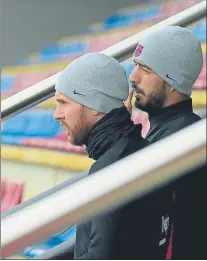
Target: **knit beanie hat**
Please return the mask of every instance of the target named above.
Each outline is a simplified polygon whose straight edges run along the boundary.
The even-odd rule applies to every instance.
[[[78,103],[102,113],[109,113],[113,109],[118,108],[124,106],[123,102],[127,99],[129,92],[129,87],[127,78],[126,73],[124,69],[117,60],[102,53],[88,53],[76,59],[69,64],[61,73],[58,79],[56,84],[55,89],[68,97]]]
[[[190,96],[192,92],[192,87],[199,75],[202,69],[203,63],[203,56],[200,42],[196,37],[190,30],[183,28],[179,26],[169,26],[161,30],[150,33],[139,42],[133,55],[133,58],[142,62],[149,67],[161,77],[165,81],[169,84],[179,92],[188,96]]]

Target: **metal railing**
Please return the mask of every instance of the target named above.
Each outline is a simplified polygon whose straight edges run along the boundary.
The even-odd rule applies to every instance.
[[[68,186],[63,187],[48,195],[22,207],[21,205],[14,211],[2,216],[1,229],[1,251],[2,257],[8,256],[66,227],[77,223],[99,213],[111,208],[115,208],[119,205],[123,204],[135,197],[140,198],[149,193],[179,178],[200,166],[205,164],[206,160],[206,118],[200,121],[132,155],[99,171],[95,174]],[[103,52],[116,58],[120,61],[130,56],[135,48],[140,38],[152,31],[157,30],[169,25],[178,25],[185,26],[190,23],[205,16],[206,6],[206,2],[204,1],[182,12],[159,23],[144,31],[121,42]],[[1,104],[2,119],[5,120],[53,96],[57,75],[55,75],[5,100]],[[171,148],[166,155],[166,147]],[[67,197],[71,200],[68,202],[64,201]],[[199,132],[199,136],[194,134]],[[58,211],[55,211],[58,205]]]
[[[151,27],[120,42],[115,45],[104,50],[103,53],[104,53],[115,58],[119,61],[123,61],[131,56],[137,44],[142,37],[150,32],[158,30],[170,25],[179,25],[184,27],[193,22],[206,16],[206,1],[202,2],[197,4],[192,7],[185,10],[173,16],[166,19]],[[33,86],[26,89],[6,99],[1,102],[1,116],[3,121],[17,114],[38,104],[54,96],[55,91],[54,89],[59,73],[58,73],[38,83]]]

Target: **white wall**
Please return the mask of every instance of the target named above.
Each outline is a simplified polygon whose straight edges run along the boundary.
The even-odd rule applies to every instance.
[[[40,193],[51,188],[60,183],[71,178],[72,176],[77,174],[76,172],[60,169],[53,168],[49,166],[34,165],[30,164],[26,164],[19,162],[14,162],[5,160],[1,160],[1,178],[5,177],[12,181],[23,181],[25,184],[25,191],[24,195],[23,200],[26,200],[30,198],[35,196]]]

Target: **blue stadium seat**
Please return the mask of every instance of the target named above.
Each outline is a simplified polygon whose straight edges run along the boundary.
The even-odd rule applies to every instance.
[[[31,111],[26,115],[27,121],[27,125],[24,131],[24,135],[28,137],[36,137],[41,136],[40,133],[42,130],[43,129],[44,129],[43,121],[42,117],[43,119],[44,114],[38,111],[37,112],[33,111]]]
[[[2,136],[4,140],[4,142],[9,142],[9,144],[16,143],[18,143],[18,139],[17,142],[14,138],[15,137],[53,137],[60,133],[61,129],[60,128],[60,124],[56,121],[53,119],[53,115],[54,111],[52,110],[45,110],[33,109],[24,112],[4,122],[2,126]],[[11,136],[13,136],[12,140]],[[8,136],[7,138],[5,137]]]
[[[104,28],[107,29],[109,29],[121,27],[130,26],[134,23],[138,21],[145,21],[145,22],[149,21],[155,17],[157,17],[158,16],[160,12],[160,8],[148,8],[150,9],[138,11],[126,13],[119,13],[112,16],[111,16],[105,20],[104,24]]]
[[[21,145],[24,138],[24,137],[15,136],[11,135],[1,135],[1,142],[2,144],[13,145]]]
[[[129,86],[131,86],[131,84],[129,80],[129,77],[131,73],[135,67],[136,66],[132,63],[126,62],[122,62],[122,66],[123,66],[126,72],[127,77]]]
[[[71,238],[72,237],[76,235],[76,227],[75,225],[70,228],[62,232],[58,233],[56,237],[62,242],[64,242]]]
[[[150,8],[142,11],[136,12],[133,14],[133,22],[138,21],[143,21],[141,22],[145,21],[144,22],[150,21],[155,18],[160,14],[160,8],[156,8],[158,7],[154,8]]]
[[[24,250],[19,253],[22,254],[28,258],[35,258],[42,254],[46,251],[66,241],[75,237],[76,235],[76,226],[73,226],[65,230],[58,232],[60,233],[55,234],[48,238],[44,241],[34,245],[30,247],[25,248]]]
[[[3,123],[2,128],[2,135],[11,135],[20,136],[24,136],[24,131],[26,127],[27,124],[26,119],[24,115],[26,114],[24,112],[14,117],[9,119]]]
[[[197,24],[193,27],[192,26],[191,30],[198,38],[201,42],[205,42],[206,40],[206,21],[203,21]]]
[[[12,89],[12,85],[15,78],[15,77],[6,76],[5,78],[5,76],[1,78],[1,93],[3,94],[5,92],[10,91],[8,90]]]
[[[43,56],[39,54],[37,54],[37,55],[33,57],[29,57],[25,59],[19,60],[17,64],[20,65],[38,64],[46,63],[50,63],[54,62],[58,60],[59,56],[56,54],[45,55]]]
[[[40,132],[41,136],[53,137],[60,133],[60,123],[54,120],[53,117],[54,112],[55,111],[51,110],[47,112],[46,112],[43,118],[44,127]]]
[[[67,55],[72,54],[81,53],[85,51],[87,46],[86,45],[85,43],[81,43],[77,41],[77,42],[65,44],[58,44],[46,46],[40,53],[41,56],[46,56],[46,57],[51,55],[53,56],[57,55],[58,56],[63,55]]]
[[[53,110],[32,110],[27,116],[27,126],[24,133],[25,136],[34,137],[52,137],[56,135],[58,133],[59,129],[59,123],[53,119]]]
[[[135,68],[135,65],[132,63],[122,63],[122,65],[124,68],[126,72],[127,76],[128,78],[129,76],[134,68]]]

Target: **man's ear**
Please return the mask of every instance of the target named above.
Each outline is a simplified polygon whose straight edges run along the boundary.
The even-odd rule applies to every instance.
[[[98,115],[100,113],[96,111],[97,110],[91,109],[93,115]]]
[[[165,82],[165,83],[168,88],[170,92],[174,92],[176,89],[172,87],[169,83]]]
[[[177,90],[171,86],[170,87],[170,92],[173,92]]]

